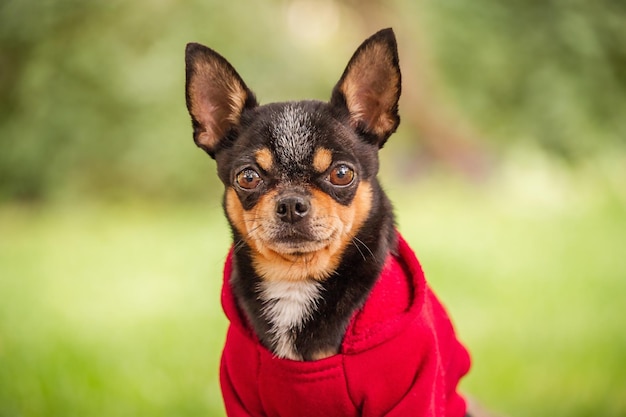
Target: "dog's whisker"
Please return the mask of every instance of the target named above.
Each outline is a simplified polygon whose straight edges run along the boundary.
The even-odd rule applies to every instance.
[[[233,249],[233,253],[235,254],[237,253],[245,246],[246,242],[242,239],[241,239],[234,245]]]
[[[354,246],[360,254],[364,261],[367,261],[367,259],[366,257],[359,247],[359,246],[356,240],[353,237],[352,242]]]
[[[352,239],[355,244],[358,250],[358,244],[356,243],[360,243],[369,253],[374,260],[376,260],[376,257],[369,247],[361,240],[357,237],[355,235]]]

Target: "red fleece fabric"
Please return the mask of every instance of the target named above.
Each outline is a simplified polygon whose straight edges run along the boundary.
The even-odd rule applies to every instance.
[[[222,304],[230,323],[221,363],[220,380],[227,415],[231,417],[331,417],[335,416],[390,417],[424,416],[449,417],[463,417],[467,411],[465,401],[457,391],[458,381],[469,371],[470,361],[468,352],[456,338],[452,325],[444,309],[426,283],[420,264],[407,243],[398,236],[398,256],[389,256],[379,279],[362,309],[356,312],[349,325],[339,354],[318,361],[302,362],[276,358],[273,354],[261,345],[244,316],[238,308],[229,284],[232,267],[232,250],[225,262]]]

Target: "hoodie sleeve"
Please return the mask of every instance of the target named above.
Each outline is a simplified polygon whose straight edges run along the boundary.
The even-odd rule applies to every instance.
[[[410,415],[434,417],[461,417],[465,415],[466,409],[465,401],[456,389],[459,378],[469,370],[469,357],[466,351],[456,338],[451,324],[441,306],[428,289],[420,318],[414,321],[392,340],[381,344],[352,357],[347,357],[345,362],[348,385],[352,396],[360,407],[363,417],[404,417]]]

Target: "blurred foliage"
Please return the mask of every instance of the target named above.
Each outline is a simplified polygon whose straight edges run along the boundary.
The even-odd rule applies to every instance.
[[[130,194],[163,198],[198,198],[217,188],[214,175],[200,175],[210,160],[193,146],[183,96],[184,75],[183,50],[186,41],[200,41],[218,50],[232,62],[263,102],[300,98],[326,99],[352,51],[372,27],[394,25],[407,50],[411,36],[424,37],[431,48],[440,89],[480,134],[488,149],[502,149],[519,143],[538,144],[549,151],[577,161],[592,153],[622,149],[626,135],[626,48],[626,4],[612,1],[467,1],[398,0],[394,3],[322,1],[307,5],[306,0],[262,2],[175,0],[142,1],[6,0],[0,6],[0,200],[62,198],[68,196],[124,196]],[[384,6],[391,18],[378,18],[366,9]],[[419,137],[418,132],[402,131],[397,143]],[[410,119],[411,104],[400,110]],[[318,27],[306,23],[316,18],[322,19]]]
[[[461,103],[474,123],[491,132],[494,139],[505,146],[512,141],[535,141],[548,151],[576,160],[607,148],[623,147],[626,143],[626,10],[626,2],[613,1],[557,0],[469,1],[447,0],[427,8],[432,14],[428,31],[434,38],[447,87],[457,102]]]

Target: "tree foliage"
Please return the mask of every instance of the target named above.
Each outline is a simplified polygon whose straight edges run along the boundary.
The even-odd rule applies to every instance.
[[[626,143],[626,27],[626,3],[613,1],[555,0],[518,0],[498,2],[484,0],[468,2],[449,0],[429,8],[432,18],[430,24],[442,70],[450,92],[469,114],[473,121],[491,133],[495,141],[503,145],[520,141],[534,141],[547,150],[572,159],[579,159],[606,148],[623,147]]]

